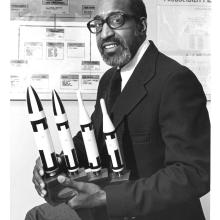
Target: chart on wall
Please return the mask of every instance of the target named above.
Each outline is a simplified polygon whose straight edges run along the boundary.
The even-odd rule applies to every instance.
[[[157,5],[158,24],[157,27],[158,45],[160,49],[166,54],[192,70],[196,75],[200,81],[209,100],[211,99],[210,84],[210,73],[211,69],[210,64],[211,53],[210,48],[210,24],[211,4],[211,0],[201,0],[195,1],[189,0],[185,1],[181,0],[158,0]]]
[[[28,20],[36,19],[36,18],[44,21],[50,19],[50,16],[54,16],[55,15],[59,18],[80,18],[78,19],[86,18],[90,18],[94,10],[95,10],[96,0],[11,0],[11,19],[13,20],[17,19]]]
[[[42,99],[51,99],[51,90],[56,89],[64,100],[75,99],[75,92],[79,90],[86,95],[83,96],[88,99],[95,99],[99,81],[102,75],[109,67],[105,65],[100,56],[97,47],[92,47],[91,43],[96,44],[94,37],[91,37],[84,23],[78,23],[74,22],[74,26],[66,26],[63,24],[60,26],[48,26],[46,21],[44,25],[41,21],[41,25],[19,25],[18,53],[19,59],[11,60],[11,99],[24,99],[27,86],[32,85],[37,91]]]

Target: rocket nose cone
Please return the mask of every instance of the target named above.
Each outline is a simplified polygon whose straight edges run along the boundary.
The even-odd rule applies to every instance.
[[[52,101],[53,111],[54,115],[57,115],[57,113],[55,101],[55,95],[53,90],[52,93]]]
[[[29,115],[30,114],[33,113],[32,107],[31,104],[29,91],[29,87],[27,88],[26,99],[28,110]]]
[[[58,115],[58,113],[63,114],[65,113],[65,110],[62,102],[57,92],[56,91],[55,89],[52,93],[53,108],[54,114],[54,115]]]
[[[37,94],[37,93],[31,85],[29,88],[28,86],[27,93],[27,99],[28,109],[29,113],[33,113],[35,111],[33,110],[38,111],[42,111],[43,109],[43,107],[41,103],[40,99]]]
[[[101,109],[103,113],[107,113],[107,111],[104,99],[102,97],[100,100]]]

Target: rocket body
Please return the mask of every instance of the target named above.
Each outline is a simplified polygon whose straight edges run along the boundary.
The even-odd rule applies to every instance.
[[[118,141],[114,126],[107,112],[106,106],[104,100],[105,99],[100,99],[100,101],[103,117],[103,132],[105,136],[105,140],[108,152],[109,156],[110,155],[112,163],[112,170],[117,173],[122,171],[124,168],[124,163],[123,163],[121,155]]]
[[[29,117],[32,127],[36,146],[37,146],[43,166],[45,173],[49,175],[50,176],[54,175],[58,168],[58,164],[51,137],[48,127],[47,121],[41,102],[36,92],[32,87],[28,87],[27,92],[27,102]]]
[[[53,109],[55,120],[57,127],[59,138],[63,151],[66,164],[67,168],[70,173],[77,173],[79,169],[79,164],[77,156],[75,147],[73,141],[66,113],[64,107],[60,98],[55,90],[52,94],[52,97]]]
[[[101,169],[101,162],[98,150],[97,143],[95,137],[93,125],[91,120],[86,111],[82,101],[81,95],[78,91],[77,93],[77,97],[79,105],[79,120],[82,134],[85,147],[89,164],[89,168],[90,168],[92,172],[99,172]]]

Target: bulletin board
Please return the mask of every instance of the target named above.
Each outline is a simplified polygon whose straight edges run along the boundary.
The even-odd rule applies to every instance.
[[[55,88],[63,100],[76,100],[76,91],[80,89],[84,99],[91,100],[95,100],[99,81],[102,75],[109,67],[103,61],[96,46],[96,40],[95,35],[91,35],[86,25],[95,10],[96,0],[10,0],[11,12],[11,21],[13,29],[13,43],[17,42],[10,61],[10,96],[11,100],[22,100],[26,99],[26,90],[29,85],[32,85],[38,93],[39,97],[44,100],[51,100],[51,91]]]
[[[202,85],[208,100],[211,100],[211,90],[210,86],[211,76],[211,65],[210,60],[211,56],[210,43],[210,30],[211,2],[210,0],[198,1],[193,1],[189,0],[187,1],[177,0],[173,1],[169,0],[157,0],[157,14],[158,19],[157,30],[158,46],[160,50],[180,63],[186,66],[192,70],[196,75],[200,81]]]
[[[111,68],[104,63],[96,45],[96,36],[88,31],[86,25],[93,15],[97,1],[98,0],[11,0],[11,21],[13,24],[15,38],[12,40],[15,45],[16,51],[13,51],[11,62],[10,82],[11,86],[11,100],[22,100],[26,98],[26,89],[30,84],[34,86],[41,99],[51,99],[51,90],[56,89],[63,100],[69,100],[76,99],[75,91],[81,90],[85,99],[92,100],[96,99],[97,86],[101,77],[106,70]],[[191,69],[196,75],[202,84],[208,100],[211,100],[210,83],[210,60],[211,56],[210,47],[210,24],[211,4],[210,0],[195,1],[187,0],[158,0],[153,3],[144,0],[150,17],[151,22],[155,21],[156,30],[153,39],[159,50]]]
[[[97,0],[10,0],[11,6],[11,19],[14,20],[40,20],[49,21],[51,17],[56,16],[57,18],[74,19],[78,19],[78,21],[87,20],[85,19],[91,18],[92,13],[95,9],[95,7]]]
[[[76,99],[76,91],[79,90],[82,92],[85,99],[92,100],[96,99],[96,95],[99,81],[102,75],[109,67],[103,62],[96,45],[96,39],[88,31],[85,23],[81,22],[67,23],[60,23],[56,27],[52,26],[47,26],[48,22],[28,22],[28,25],[20,25],[18,29],[19,36],[18,41],[18,59],[11,60],[11,99],[16,100],[25,99],[26,91],[27,86],[32,85],[38,93],[41,99],[50,100],[51,98],[51,91],[55,88],[63,100],[71,100]]]

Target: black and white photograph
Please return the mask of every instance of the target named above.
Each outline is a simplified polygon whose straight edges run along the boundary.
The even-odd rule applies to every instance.
[[[215,76],[219,74],[218,65],[219,51],[215,42],[219,40],[215,31],[219,28],[215,13],[219,14],[215,0],[55,0],[51,1],[35,0],[10,0],[7,4],[9,13],[7,25],[8,35],[6,29],[0,34],[7,39],[1,40],[7,49],[7,71],[1,71],[6,75],[8,83],[1,94],[10,94],[3,99],[10,105],[4,118],[2,135],[6,132],[4,124],[9,126],[8,142],[9,146],[2,144],[2,152],[4,156],[8,147],[8,161],[3,163],[3,186],[8,186],[8,191],[1,186],[9,200],[8,216],[0,219],[21,220],[213,220],[218,219],[218,191],[219,185],[216,180],[218,176],[218,151],[219,123],[218,116],[220,111],[215,104],[218,92],[219,84]],[[7,172],[8,182],[4,183],[4,177]]]

